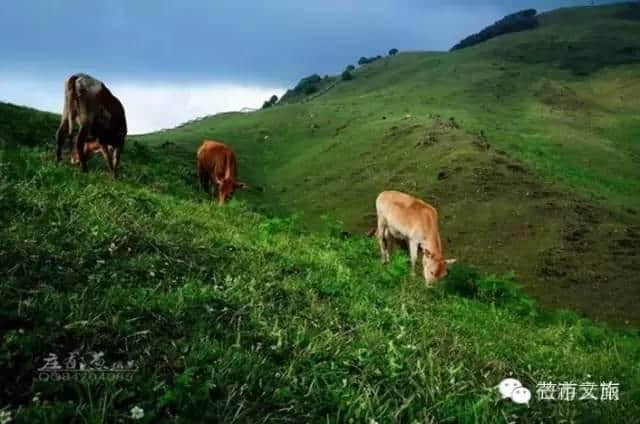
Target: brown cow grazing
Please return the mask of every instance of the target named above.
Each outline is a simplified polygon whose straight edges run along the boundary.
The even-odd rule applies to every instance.
[[[117,177],[117,168],[127,132],[127,128],[124,108],[120,102],[102,82],[82,73],[73,75],[65,82],[65,93],[64,108],[61,122],[56,134],[57,144],[56,157],[59,162],[61,158],[62,147],[66,138],[71,137],[74,127],[74,123],[78,125],[79,129],[71,148],[75,153],[83,171],[87,171],[87,155],[92,149],[87,150],[84,145],[90,140],[97,140],[105,157],[113,178]]]
[[[376,203],[378,226],[376,233],[379,240],[380,249],[383,263],[387,263],[389,259],[389,249],[393,244],[394,240],[405,240],[409,246],[411,261],[411,274],[415,277],[415,267],[419,248],[423,253],[423,273],[428,287],[446,275],[447,265],[455,262],[455,258],[445,260],[440,237],[438,231],[438,215],[435,208],[419,199],[407,194],[396,191],[384,191],[377,196]]]
[[[202,187],[206,193],[210,193],[210,182],[218,187],[218,194],[219,204],[224,204],[227,199],[231,196],[235,188],[243,188],[247,185],[237,180],[237,166],[235,153],[226,145],[220,142],[204,140],[197,152],[197,161],[198,173]]]

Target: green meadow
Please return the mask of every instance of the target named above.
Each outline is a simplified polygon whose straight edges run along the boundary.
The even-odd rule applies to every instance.
[[[633,423],[640,417],[640,309],[640,166],[640,21],[629,18],[627,5],[605,7],[562,9],[541,15],[538,29],[503,36],[457,52],[403,52],[356,68],[350,81],[330,76],[317,91],[256,112],[219,114],[163,132],[129,137],[123,153],[121,177],[112,182],[101,158],[92,159],[88,175],[68,164],[55,164],[53,138],[59,119],[57,115],[0,103],[0,409],[18,423],[80,423],[131,422],[131,408],[142,408],[144,423],[238,422],[467,423],[542,422]],[[397,189],[417,195],[438,208],[446,256],[459,259],[443,282],[428,290],[421,279],[409,277],[407,254],[398,250],[388,266],[380,264],[377,242],[365,234],[375,223],[374,197],[383,189]],[[223,208],[208,200],[198,187],[194,152],[204,138],[225,141],[238,153],[240,178],[250,186]],[[105,364],[130,363],[134,370],[123,379],[79,380],[78,375],[44,378],[41,369],[52,353],[63,363],[74,350],[82,357],[100,351]],[[619,400],[540,400],[537,391],[542,382],[592,384],[619,383]],[[495,386],[506,377],[518,378],[534,395],[528,406],[500,399]]]

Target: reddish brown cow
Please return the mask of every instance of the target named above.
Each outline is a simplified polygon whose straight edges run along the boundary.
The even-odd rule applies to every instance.
[[[198,149],[197,154],[197,161],[198,173],[202,187],[206,193],[210,193],[210,184],[213,183],[218,189],[218,196],[219,204],[224,204],[227,199],[231,196],[235,188],[245,188],[245,184],[237,180],[237,166],[235,154],[230,147],[220,142],[205,140]]]
[[[87,156],[85,152],[92,151],[85,148],[85,143],[91,140],[98,141],[113,177],[117,177],[117,168],[127,132],[127,128],[124,108],[120,102],[102,82],[86,74],[74,74],[65,82],[65,93],[64,108],[61,122],[56,134],[57,144],[56,158],[60,162],[62,147],[66,138],[71,136],[75,123],[79,128],[72,146],[72,157],[74,150],[83,171],[87,171]]]

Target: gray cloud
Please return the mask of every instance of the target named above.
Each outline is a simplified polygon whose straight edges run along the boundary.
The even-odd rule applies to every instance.
[[[310,73],[335,74],[362,56],[384,54],[393,47],[403,50],[446,50],[462,38],[483,28],[506,14],[531,6],[541,11],[558,7],[589,4],[588,0],[366,0],[361,1],[247,0],[112,0],[100,2],[81,0],[22,0],[4,2],[0,12],[0,99],[60,113],[64,78],[75,71],[87,72],[105,81],[126,105],[132,132],[144,132],[172,126],[196,116],[238,109],[244,106],[257,107],[272,93],[280,93]]]
[[[336,73],[362,55],[384,54],[391,47],[407,50],[445,50],[465,36],[475,32],[506,14],[525,7],[535,7],[542,10],[563,6],[589,4],[587,0],[522,0],[510,1],[468,0],[384,0],[350,1],[328,0],[317,2],[293,0],[255,1],[242,0],[226,1],[191,0],[187,1],[155,0],[91,2],[76,0],[25,0],[5,3],[0,19],[0,64],[1,68],[29,74],[65,75],[80,69],[106,78],[111,76],[181,80],[218,80],[290,85],[302,76],[312,73]]]

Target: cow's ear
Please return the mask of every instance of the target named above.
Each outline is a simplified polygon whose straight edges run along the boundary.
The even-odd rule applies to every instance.
[[[446,259],[445,262],[449,265],[456,263],[457,259]]]

